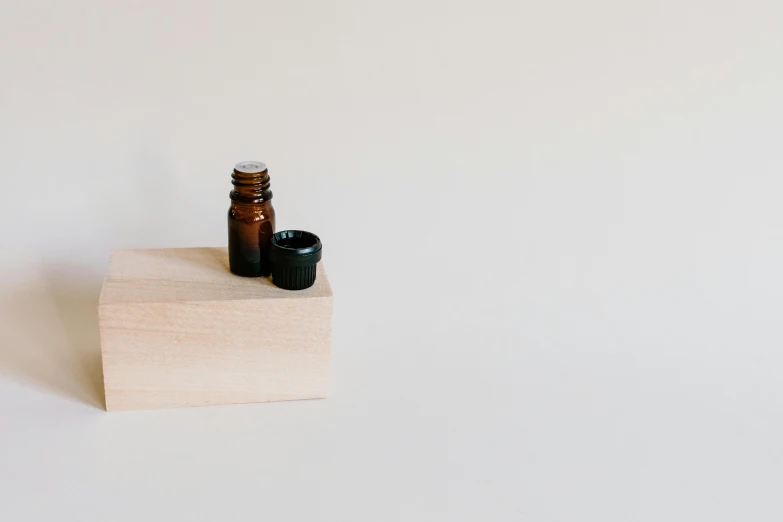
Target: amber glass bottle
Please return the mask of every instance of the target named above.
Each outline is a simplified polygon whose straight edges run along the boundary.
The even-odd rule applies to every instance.
[[[245,277],[268,276],[271,271],[268,256],[270,242],[275,230],[275,213],[271,202],[272,196],[268,171],[266,165],[254,160],[237,163],[231,176],[234,188],[230,193],[231,204],[228,214],[228,248],[230,269],[232,273]]]

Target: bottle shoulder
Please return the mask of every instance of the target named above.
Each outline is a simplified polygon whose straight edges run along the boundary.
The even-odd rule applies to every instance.
[[[228,218],[235,220],[248,222],[270,220],[274,220],[274,209],[269,201],[263,203],[248,205],[232,203],[228,210]]]

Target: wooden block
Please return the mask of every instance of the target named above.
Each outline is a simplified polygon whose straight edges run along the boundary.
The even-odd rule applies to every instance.
[[[327,397],[331,343],[332,293],[322,263],[318,264],[316,284],[307,290],[291,291],[276,288],[268,278],[244,278],[230,274],[226,248],[187,248],[183,249],[125,250],[113,252],[108,273],[100,297],[99,316],[107,411],[320,398]]]

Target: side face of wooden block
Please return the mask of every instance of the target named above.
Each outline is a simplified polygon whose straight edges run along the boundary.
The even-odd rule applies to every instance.
[[[150,279],[142,279],[137,286],[130,280],[115,280],[122,295],[112,294],[102,300],[99,310],[107,411],[145,409],[319,398],[328,395],[332,310],[331,289],[302,293],[279,294],[274,290],[238,289],[234,293],[239,296],[255,292],[252,298],[236,299],[223,296],[209,301],[210,290],[204,290],[205,281],[198,281],[197,301],[173,299],[163,294],[159,302],[147,297],[141,302],[121,297],[150,286]],[[178,295],[192,295],[181,289],[189,283],[182,280],[162,285],[177,288]],[[230,284],[243,285],[263,285],[258,279],[235,279]],[[319,277],[326,277],[320,266]]]

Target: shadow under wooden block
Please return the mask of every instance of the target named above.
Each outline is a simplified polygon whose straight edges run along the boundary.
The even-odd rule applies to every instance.
[[[269,278],[243,278],[229,273],[226,248],[188,248],[184,249],[125,250],[114,252],[101,295],[99,309],[101,344],[107,411],[323,398],[328,394],[332,312],[332,292],[322,264],[318,264],[316,284],[307,290],[289,291],[275,287]]]

